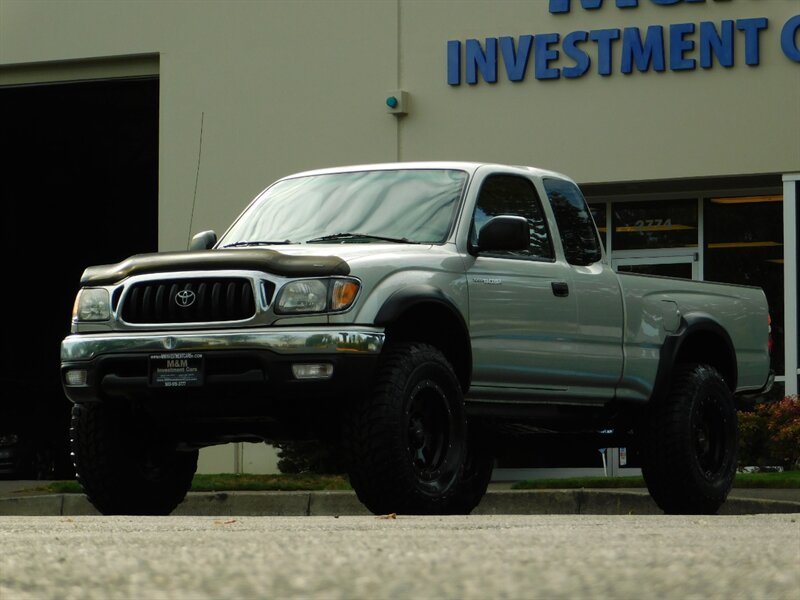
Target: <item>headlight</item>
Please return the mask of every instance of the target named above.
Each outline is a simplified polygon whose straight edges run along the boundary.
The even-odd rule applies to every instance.
[[[335,279],[313,279],[294,281],[288,283],[280,290],[274,310],[279,314],[289,314],[335,312],[346,310],[352,305],[357,295],[360,285],[358,281],[350,279],[337,278]]]
[[[84,288],[79,291],[74,304],[73,313],[73,320],[82,321],[104,321],[109,319],[111,315],[110,311],[109,296],[107,290],[99,288]]]

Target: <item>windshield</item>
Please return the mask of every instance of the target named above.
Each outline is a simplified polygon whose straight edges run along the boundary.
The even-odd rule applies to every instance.
[[[449,234],[467,178],[466,172],[454,170],[422,169],[418,170],[385,170],[327,174],[288,179],[271,186],[246,210],[225,235],[219,245],[255,245],[272,242],[281,243],[300,243],[307,242],[358,243],[388,241],[400,243],[443,243]]]

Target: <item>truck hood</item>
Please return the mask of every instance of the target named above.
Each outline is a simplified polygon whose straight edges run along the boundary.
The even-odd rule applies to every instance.
[[[348,275],[351,269],[345,259],[332,254],[330,245],[315,247],[301,247],[287,248],[288,253],[266,248],[223,249],[206,251],[170,252],[135,255],[115,264],[89,267],[84,271],[80,282],[82,286],[103,285],[110,285],[134,275],[181,271],[220,270],[240,270],[261,271],[289,277],[303,277],[341,275]],[[339,244],[335,250],[343,248]]]

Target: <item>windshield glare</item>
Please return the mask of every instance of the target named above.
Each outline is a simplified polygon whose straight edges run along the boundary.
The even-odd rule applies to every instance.
[[[466,172],[454,170],[423,169],[419,170],[387,170],[329,174],[294,178],[282,181],[268,188],[234,224],[220,242],[220,246],[242,241],[287,240],[298,243],[338,233],[352,233],[402,239],[417,243],[441,243],[446,240],[453,222],[467,177]],[[358,237],[338,239],[335,243],[378,241]]]

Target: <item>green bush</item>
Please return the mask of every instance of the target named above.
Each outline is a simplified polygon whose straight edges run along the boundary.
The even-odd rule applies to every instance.
[[[319,474],[342,474],[346,472],[345,461],[340,447],[330,442],[319,440],[305,440],[303,441],[276,441],[270,442],[278,451],[278,468],[281,473],[292,474],[306,473]]]
[[[739,466],[780,466],[786,469],[800,469],[800,400],[796,395],[774,402],[765,402],[755,405],[753,410],[739,413],[740,452],[739,457]]]

